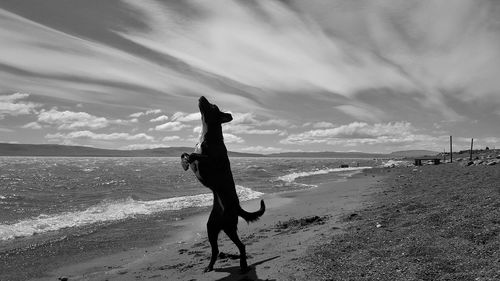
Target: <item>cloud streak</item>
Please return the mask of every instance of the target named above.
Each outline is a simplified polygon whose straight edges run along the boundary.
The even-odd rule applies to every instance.
[[[368,104],[360,103],[356,94],[367,89],[393,88],[403,97],[419,91],[424,97],[417,101],[421,106],[431,109],[449,119],[462,118],[456,109],[446,103],[446,96],[452,96],[464,101],[479,101],[484,98],[493,99],[500,107],[500,98],[494,94],[500,86],[500,82],[495,78],[500,70],[500,42],[498,34],[498,17],[493,11],[498,11],[499,4],[492,1],[484,1],[479,4],[473,1],[457,1],[449,2],[421,1],[414,3],[395,1],[327,1],[314,1],[307,5],[300,1],[288,1],[290,6],[277,1],[262,1],[243,4],[233,1],[194,2],[197,9],[204,16],[180,18],[169,6],[156,1],[142,2],[123,0],[129,5],[144,14],[149,28],[147,32],[130,29],[119,33],[124,38],[167,55],[175,57],[201,69],[271,92],[298,92],[318,89],[345,96],[350,102],[334,105],[340,110],[358,120],[386,120],[394,117]]]
[[[170,119],[169,118],[169,117],[165,115],[160,115],[162,116],[159,116],[150,120],[150,122],[164,122]]]
[[[374,145],[381,144],[398,145],[413,144],[425,142],[426,143],[439,140],[431,135],[419,134],[412,124],[407,122],[381,123],[370,124],[363,122],[354,122],[349,124],[340,126],[333,128],[311,130],[296,134],[291,134],[280,142],[284,144],[306,145],[322,143],[332,145],[352,146],[361,145]]]
[[[107,134],[101,133],[96,133],[86,130],[84,131],[76,131],[65,134],[63,133],[47,134],[45,137],[50,140],[70,140],[81,139],[102,140],[106,141],[117,140],[125,140],[129,141],[146,140],[150,141],[154,140],[154,137],[143,133],[132,135],[128,133],[111,133]]]
[[[140,96],[134,89],[142,89],[150,93],[167,92],[174,96],[186,91],[207,91],[207,87],[186,77],[180,73],[156,64],[136,54],[127,52],[97,41],[70,35],[47,26],[41,25],[0,8],[0,39],[2,43],[0,47],[0,68],[4,68],[0,74],[0,78],[7,89],[16,89],[20,84],[25,89],[41,94],[54,97],[65,98],[72,96],[79,101],[83,101],[97,91],[105,96],[111,96],[120,101],[120,92],[126,91],[131,95]]]
[[[48,110],[43,110],[39,113],[37,121],[38,124],[41,124],[57,126],[57,129],[62,130],[70,130],[83,128],[98,129],[107,127],[112,124],[126,124],[134,121],[127,121],[118,119],[114,120],[110,120],[104,117],[95,116],[85,112],[61,111],[54,108]],[[37,127],[34,124],[29,126],[27,127]]]
[[[179,131],[185,128],[189,128],[191,126],[187,125],[186,125],[178,121],[171,121],[173,122],[169,122],[159,125],[155,126],[154,130],[158,131],[167,132],[174,132]]]
[[[155,114],[160,114],[162,111],[159,109],[153,109],[142,112],[138,112],[130,114],[129,116],[134,118],[138,118],[142,116],[145,116]]]
[[[363,88],[376,85],[383,86],[390,84],[408,85],[408,81],[392,68],[382,65],[368,54],[340,41],[333,40],[324,33],[322,28],[313,21],[308,21],[278,1],[269,1],[253,2],[263,15],[257,15],[245,5],[232,1],[197,2],[197,8],[203,10],[204,16],[200,18],[189,18],[184,21],[175,21],[176,16],[168,7],[155,1],[139,2],[126,0],[126,3],[146,15],[150,32],[128,30],[130,31],[118,33],[125,38],[162,53],[178,58],[195,66],[242,83],[273,91],[319,89],[323,89],[349,96]]]

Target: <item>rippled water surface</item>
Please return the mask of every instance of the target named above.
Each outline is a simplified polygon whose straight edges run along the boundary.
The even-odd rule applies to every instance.
[[[212,203],[212,194],[198,182],[191,171],[183,171],[177,158],[98,158],[0,157],[0,240],[9,240],[16,237],[24,237],[39,233],[97,223],[101,223],[169,211],[208,206]],[[231,163],[239,197],[242,201],[257,198],[265,194],[312,187],[326,179],[347,177],[366,166],[373,166],[375,161],[358,159],[232,158]],[[352,168],[340,169],[339,164],[348,164]]]

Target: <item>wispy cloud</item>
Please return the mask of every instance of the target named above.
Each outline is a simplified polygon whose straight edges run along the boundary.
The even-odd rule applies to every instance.
[[[171,118],[173,121],[184,122],[201,121],[201,114],[198,112],[194,113],[176,112],[171,117]]]
[[[257,116],[257,114],[248,112],[246,113],[234,112],[236,113],[232,113],[233,119],[229,124],[234,125],[250,125],[267,126],[284,127],[288,127],[292,124],[288,121],[283,119],[271,119],[260,116]]]
[[[168,68],[160,66],[147,60],[138,55],[121,50],[99,42],[95,40],[73,36],[29,20],[0,8],[0,39],[2,43],[0,47],[0,66],[3,70],[0,74],[0,78],[6,88],[15,89],[20,85],[24,88],[49,96],[66,98],[70,96],[79,101],[88,101],[88,97],[97,92],[101,93],[104,97],[115,97],[115,101],[121,101],[120,95],[126,92],[132,96],[140,97],[142,93],[135,93],[137,89],[152,93],[168,91],[172,95],[178,95],[182,91],[208,91],[206,86]]]
[[[260,117],[253,113],[232,113],[233,119],[230,123],[223,124],[225,131],[236,134],[261,135],[278,135],[283,136],[287,134],[286,130],[282,129],[284,127],[291,126],[290,122],[282,119],[268,119]],[[281,127],[280,129],[276,129],[276,127]]]
[[[145,116],[155,114],[160,114],[162,111],[159,109],[151,109],[146,111],[133,113],[128,116],[135,118],[138,118],[142,116]]]
[[[150,120],[150,122],[164,122],[169,120],[169,117],[165,115],[160,115],[162,116],[159,116]]]
[[[224,141],[226,143],[230,144],[235,143],[240,144],[245,142],[246,141],[242,138],[233,134],[227,133],[223,133]]]
[[[489,102],[493,100],[498,104],[500,100],[499,96],[493,97],[500,84],[496,76],[499,71],[500,51],[499,28],[498,24],[500,3],[496,1],[419,1],[415,2],[391,0],[387,1],[322,1],[312,0],[306,4],[301,1],[293,1],[294,5],[311,16],[332,35],[354,43],[357,48],[362,48],[379,60],[379,63],[392,68],[413,85],[413,90],[408,92],[394,84],[388,82],[387,87],[398,90],[402,96],[417,91],[425,95],[418,102],[429,108],[438,110],[449,118],[456,118],[457,110],[446,101],[446,97],[450,96],[464,101]]]
[[[106,134],[102,133],[95,133],[91,131],[86,130],[84,131],[76,131],[65,134],[63,133],[48,134],[44,137],[50,140],[71,140],[80,139],[103,140],[107,141],[114,140],[126,140],[130,141],[143,140],[147,140],[151,141],[154,140],[154,137],[143,133],[132,135],[128,133],[110,133]]]
[[[180,18],[169,6],[156,1],[142,2],[123,0],[144,15],[149,28],[147,32],[130,29],[119,33],[123,37],[167,55],[172,56],[204,70],[272,92],[297,93],[320,89],[347,97],[351,102],[338,105],[338,109],[360,120],[382,120],[385,112],[368,104],[360,106],[357,93],[369,89],[387,88],[394,89],[403,97],[419,92],[423,94],[421,99],[414,101],[450,119],[462,118],[456,109],[446,102],[446,95],[466,101],[494,100],[500,107],[500,98],[495,94],[500,82],[495,78],[500,70],[500,41],[498,37],[498,17],[494,14],[499,5],[493,1],[460,1],[448,2],[422,1],[415,3],[396,1],[359,1],[353,4],[346,1],[314,1],[306,3],[299,1],[287,1],[293,8],[278,1],[264,1],[245,4],[233,1],[196,2],[196,8],[204,16]]]
[[[317,122],[313,124],[310,124],[315,128],[328,128],[335,127],[335,125],[333,123],[324,121],[319,121],[321,122]]]
[[[175,136],[167,136],[162,139],[163,142],[168,142],[181,140],[182,139],[178,136],[174,135]]]
[[[237,134],[262,135],[285,135],[287,131],[276,129],[258,129],[253,126],[247,125],[243,125],[239,124],[241,125],[225,125],[225,131]]]
[[[186,125],[178,121],[171,121],[173,122],[169,122],[159,125],[155,126],[154,130],[158,131],[169,132],[179,131],[185,128],[189,128],[191,126],[187,125]]]
[[[22,126],[22,128],[31,129],[36,129],[34,130],[42,129],[42,126],[37,122],[32,122],[28,123]]]
[[[0,95],[0,119],[3,119],[5,115],[10,115],[14,116],[21,115],[26,115],[36,112],[34,111],[42,105],[36,103],[25,101],[30,95],[25,93],[15,93],[10,95]]]
[[[223,134],[224,142],[227,143],[233,143],[240,144],[245,142],[245,140],[243,138],[228,132],[224,132]],[[198,127],[193,128],[193,132],[196,133],[200,134],[202,131],[202,130],[201,126],[196,126]],[[189,140],[193,141],[198,142],[198,139],[196,138],[193,138]]]
[[[312,144],[321,143],[332,145],[337,145],[352,146],[362,144],[370,145],[377,144],[401,144],[435,141],[435,137],[418,133],[410,122],[380,123],[370,124],[362,122],[354,122],[349,124],[327,129],[318,129],[290,135],[280,142],[286,144],[308,145]]]
[[[375,85],[384,86],[388,83],[408,85],[407,79],[398,74],[392,67],[382,65],[365,52],[360,51],[341,41],[335,41],[325,34],[322,28],[313,21],[307,20],[285,5],[277,1],[266,1],[250,4],[257,5],[263,16],[260,16],[245,5],[233,1],[197,2],[197,8],[203,11],[203,17],[186,19],[177,22],[175,12],[156,1],[140,2],[126,0],[125,2],[145,15],[149,26],[149,32],[131,30],[119,33],[123,37],[167,55],[173,56],[205,70],[250,85],[265,89],[282,91],[287,90],[326,89],[330,91],[349,95],[360,89]]]
[[[365,121],[380,121],[385,114],[379,110],[370,106],[366,106],[360,107],[362,106],[346,105],[339,105],[341,106],[336,106],[335,108],[352,117],[356,120]]]
[[[54,108],[48,110],[43,110],[39,113],[37,121],[38,124],[43,124],[57,126],[58,129],[63,130],[69,130],[82,128],[99,129],[107,127],[111,124],[126,124],[131,121],[129,121],[118,119],[114,119],[110,120],[104,117],[95,116],[85,112],[61,111]],[[34,124],[31,126],[35,126]]]

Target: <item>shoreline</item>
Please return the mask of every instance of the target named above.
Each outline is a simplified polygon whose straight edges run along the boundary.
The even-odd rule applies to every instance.
[[[267,209],[260,221],[248,225],[240,218],[239,227],[239,236],[246,245],[250,265],[254,264],[253,269],[245,275],[238,275],[239,262],[238,251],[222,232],[219,238],[221,256],[215,266],[214,272],[202,274],[210,253],[210,247],[206,238],[205,227],[209,211],[194,215],[172,224],[181,229],[158,245],[130,250],[97,258],[81,263],[75,263],[61,267],[51,272],[47,276],[31,280],[56,280],[61,277],[66,277],[70,280],[135,280],[139,279],[164,280],[168,276],[169,280],[212,280],[222,278],[229,280],[246,276],[250,278],[276,278],[275,275],[286,276],[280,269],[304,253],[308,244],[324,226],[334,224],[343,213],[358,208],[380,177],[379,172],[360,172],[344,181],[330,181],[311,189],[266,195],[262,197],[266,203]],[[242,206],[245,210],[252,211],[258,209],[260,198],[242,202]],[[314,220],[308,225],[295,229],[294,222],[310,219]]]

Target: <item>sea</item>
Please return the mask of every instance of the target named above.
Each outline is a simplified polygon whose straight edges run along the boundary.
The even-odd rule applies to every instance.
[[[109,253],[128,248],[148,246],[163,240],[175,231],[174,223],[191,215],[209,210],[213,199],[211,191],[200,184],[192,172],[182,170],[179,158],[151,157],[118,158],[60,157],[0,157],[0,268],[6,272],[8,278],[14,279],[16,267],[33,268],[18,276],[28,278],[39,275],[47,266]],[[380,165],[376,159],[260,158],[231,158],[231,165],[239,199],[245,201],[262,197],[267,194],[314,188],[323,182],[342,181],[365,169]],[[348,169],[339,167],[348,164]]]

